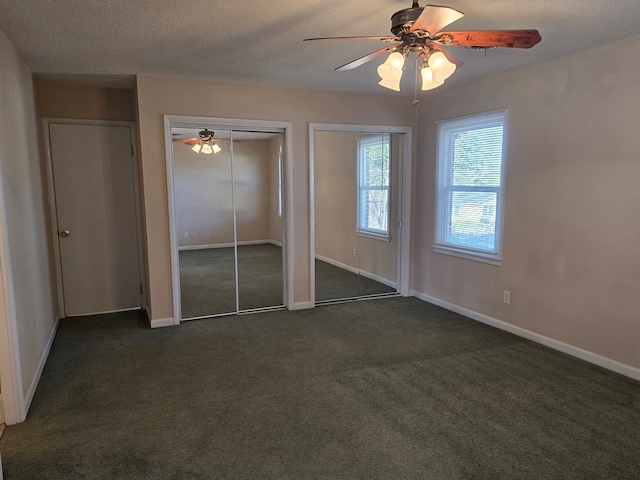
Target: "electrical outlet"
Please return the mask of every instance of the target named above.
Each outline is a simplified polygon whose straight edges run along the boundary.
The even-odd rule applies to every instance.
[[[510,291],[505,291],[507,290],[503,291],[503,303],[508,304],[510,304]]]
[[[357,257],[357,249],[354,248],[353,251],[353,256],[356,257]]]
[[[183,235],[184,238],[187,239],[189,238],[189,232],[187,231],[185,231]]]

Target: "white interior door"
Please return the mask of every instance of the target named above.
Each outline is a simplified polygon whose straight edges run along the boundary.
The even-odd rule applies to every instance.
[[[111,312],[141,307],[134,167],[130,127],[124,126],[57,124],[51,123],[49,131],[59,242],[61,271],[65,314],[69,316]]]

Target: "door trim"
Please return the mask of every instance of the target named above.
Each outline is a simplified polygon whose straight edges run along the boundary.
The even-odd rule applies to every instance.
[[[164,115],[165,159],[166,163],[167,191],[171,268],[173,312],[173,325],[179,325],[181,320],[180,278],[175,211],[175,202],[171,129],[175,127],[182,128],[200,128],[205,125],[221,130],[235,130],[248,128],[269,130],[274,129],[284,129],[283,145],[285,152],[282,164],[283,188],[283,222],[284,226],[283,241],[285,246],[284,269],[284,307],[292,311],[295,307],[293,301],[294,258],[293,245],[293,189],[292,122],[207,117],[172,115]]]
[[[57,215],[50,133],[49,126],[55,124],[87,125],[100,126],[117,126],[129,128],[132,147],[133,176],[135,204],[136,228],[139,278],[144,291],[146,291],[146,275],[143,268],[143,249],[142,220],[139,189],[139,183],[137,141],[135,133],[135,122],[127,121],[95,120],[55,118],[47,117],[42,119],[44,146],[47,180],[47,193],[51,222],[50,226],[53,243],[56,277],[56,287],[58,299],[58,312],[60,318],[67,318],[65,307],[62,274],[62,266],[60,253],[58,221]],[[140,309],[145,305],[143,296],[141,291],[140,300]]]
[[[25,407],[25,396],[20,359],[20,346],[18,338],[17,319],[15,309],[14,287],[11,275],[11,261],[7,231],[5,203],[3,200],[0,205],[0,377],[2,384],[2,391],[0,398],[3,422],[7,424],[15,424],[25,420],[27,411]],[[1,171],[0,173],[0,198],[5,199]]]
[[[398,267],[400,272],[397,282],[397,290],[403,296],[410,296],[409,285],[411,222],[411,198],[412,146],[412,126],[389,126],[317,123],[309,123],[309,208],[310,276],[310,301],[311,307],[315,307],[316,303],[315,296],[315,205],[314,150],[314,131],[321,131],[403,134],[401,165],[399,183],[400,192],[398,217],[400,222],[398,228],[401,232],[401,236],[398,251]]]

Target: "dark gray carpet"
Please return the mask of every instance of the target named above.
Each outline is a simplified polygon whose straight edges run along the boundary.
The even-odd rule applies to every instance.
[[[180,268],[182,319],[225,313],[232,313],[236,312],[234,248],[230,247],[179,251]],[[239,309],[243,310],[283,305],[283,277],[282,248],[271,244],[238,245],[238,259]]]
[[[194,322],[152,331],[135,313],[63,320],[26,423],[8,427],[0,443],[7,480],[42,479],[510,479],[637,479],[640,471],[640,384],[634,381],[414,299],[394,298],[322,307],[300,312],[280,311]]]
[[[236,312],[234,248],[230,247],[179,251],[182,315],[183,319]],[[283,305],[283,273],[282,248],[271,244],[238,245],[239,297],[240,310],[270,307]],[[350,298],[373,294],[392,293],[396,290],[381,283],[355,274],[322,261],[316,260],[316,301]]]

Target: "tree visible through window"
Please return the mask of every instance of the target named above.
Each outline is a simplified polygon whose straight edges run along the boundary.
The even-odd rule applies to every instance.
[[[465,253],[487,255],[499,258],[500,252],[500,230],[502,206],[502,182],[503,162],[504,112],[493,113],[442,122],[438,124],[437,196],[436,249],[440,246]]]
[[[358,163],[358,231],[362,233],[388,237],[389,233],[390,168],[390,134],[381,134],[379,135],[368,135],[361,138],[359,142]]]

